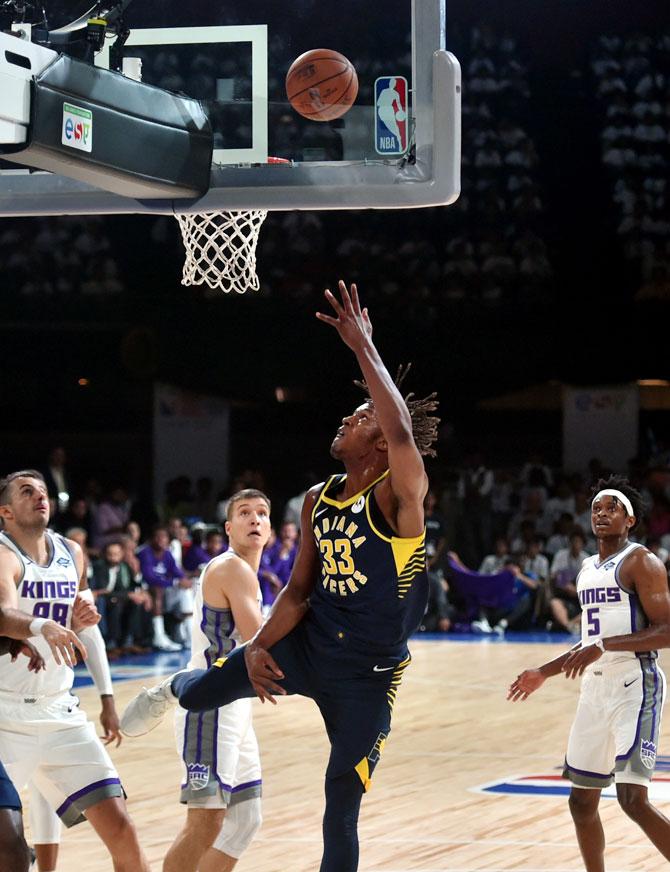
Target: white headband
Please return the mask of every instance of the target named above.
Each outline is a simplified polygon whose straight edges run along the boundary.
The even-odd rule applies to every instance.
[[[606,496],[611,496],[616,498],[623,506],[629,516],[634,517],[635,515],[631,502],[621,491],[614,489],[603,489],[594,497],[592,504],[601,497]]]

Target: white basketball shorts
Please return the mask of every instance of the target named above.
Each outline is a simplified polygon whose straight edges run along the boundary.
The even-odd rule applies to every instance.
[[[78,699],[69,693],[28,701],[11,694],[1,693],[0,698],[0,757],[17,789],[23,789],[31,779],[40,792],[68,827],[83,821],[86,809],[109,797],[123,797],[124,793],[117,773],[107,752],[98,738],[94,726],[79,708]]]
[[[223,808],[246,799],[260,796],[262,784],[259,750],[252,723],[251,699],[244,698],[215,710],[197,713],[178,707],[175,713],[175,733],[177,749],[182,758],[184,770],[181,788],[181,802],[193,807],[210,808]]]
[[[665,699],[665,676],[654,659],[645,658],[598,669],[598,661],[583,678],[578,706],[569,737],[564,772],[564,776],[578,787],[600,789],[614,782],[647,785],[653,776],[658,748],[658,740],[662,710]]]

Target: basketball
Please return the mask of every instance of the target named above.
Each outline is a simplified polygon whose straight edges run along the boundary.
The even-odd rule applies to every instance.
[[[356,99],[358,91],[358,79],[355,68],[345,56],[336,51],[328,49],[315,49],[303,53],[291,64],[286,77],[286,90],[288,99],[294,109],[305,118],[318,121],[329,121],[340,117],[347,112]]]

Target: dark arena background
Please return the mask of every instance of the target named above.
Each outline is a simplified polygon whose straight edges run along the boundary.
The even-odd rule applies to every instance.
[[[448,46],[460,59],[463,72],[463,191],[456,205],[441,210],[271,213],[262,231],[258,251],[259,293],[233,299],[180,286],[183,253],[175,221],[148,216],[3,219],[0,225],[2,272],[3,421],[0,454],[3,468],[43,464],[55,442],[67,447],[77,489],[90,477],[148,492],[152,484],[151,408],[156,380],[224,398],[231,403],[230,474],[249,467],[259,469],[279,501],[291,496],[305,471],[326,472],[329,435],[356,398],[354,363],[337,350],[337,340],[313,319],[324,289],[341,277],[357,283],[373,317],[376,339],[389,362],[414,361],[410,387],[418,392],[439,391],[443,424],[438,458],[431,466],[431,479],[442,489],[473,449],[483,450],[490,466],[518,467],[536,451],[554,468],[562,464],[560,397],[555,387],[518,401],[516,408],[488,411],[485,403],[509,392],[556,381],[580,386],[667,378],[665,336],[668,287],[668,26],[661,4],[462,2],[451,0],[448,9]],[[650,460],[666,429],[666,410],[641,408],[639,456]],[[605,63],[607,35],[620,37],[615,53],[629,59],[622,96]],[[646,76],[659,81],[638,99],[639,83]],[[650,106],[634,116],[635,103]],[[634,153],[628,164],[617,152]],[[607,115],[619,103],[624,114]]]
[[[361,402],[356,361],[334,331],[314,318],[324,308],[323,289],[354,281],[373,321],[375,342],[390,370],[412,362],[403,388],[421,397],[437,391],[440,420],[436,458],[429,457],[432,593],[378,786],[363,814],[361,870],[371,872],[561,872],[582,868],[560,771],[578,684],[556,680],[541,701],[513,707],[504,701],[508,685],[523,668],[557,655],[575,641],[580,605],[557,606],[555,584],[575,582],[575,561],[595,553],[590,504],[592,486],[611,473],[626,476],[645,498],[648,513],[634,534],[670,568],[670,19],[667,2],[591,0],[447,0],[447,46],[462,68],[462,193],[452,206],[420,209],[270,212],[261,230],[256,260],[261,289],[240,295],[181,285],[184,251],[176,220],[159,214],[0,217],[0,473],[32,467],[50,475],[54,529],[84,529],[93,568],[110,536],[125,535],[131,559],[157,523],[168,524],[180,555],[222,533],[227,498],[241,487],[262,488],[272,499],[273,526],[294,558],[297,496],[339,469],[328,449],[342,418]],[[257,720],[267,794],[264,830],[238,868],[258,872],[311,872],[318,867],[325,739],[316,714],[305,702],[291,700],[276,723],[265,705]],[[152,746],[125,741],[117,757],[141,840],[156,871],[183,815],[177,803],[179,773],[170,726],[162,727]],[[664,861],[613,800],[602,815],[608,832],[608,870],[655,872]],[[185,651],[140,653],[108,639],[121,699],[188,661]],[[500,576],[517,571],[539,584],[522,615],[489,614],[465,590],[467,578]],[[65,833],[60,869],[102,872],[110,863],[88,826]],[[654,776],[655,800],[670,804],[670,737],[665,726]],[[183,614],[164,615],[173,649],[184,646]],[[82,668],[77,679],[90,719],[97,717],[97,701]],[[290,135],[277,157],[296,157]],[[338,125],[323,126],[337,147]],[[149,633],[135,648],[152,647]]]

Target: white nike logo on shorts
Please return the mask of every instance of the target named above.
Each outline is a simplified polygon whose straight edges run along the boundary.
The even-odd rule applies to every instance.
[[[374,672],[379,672],[392,670],[396,667],[395,666],[385,667],[380,667],[376,665],[372,668]]]

